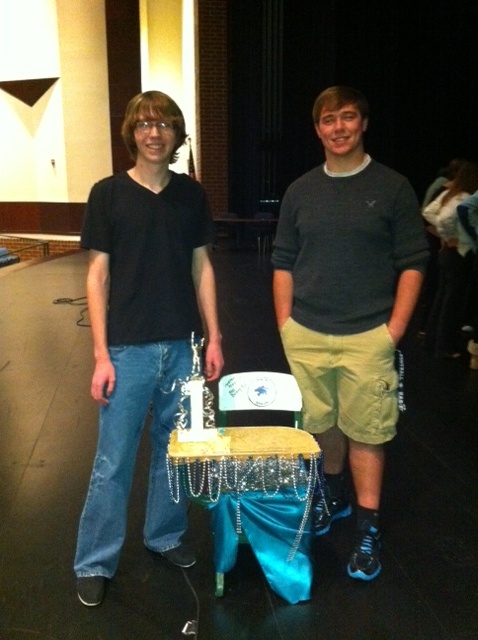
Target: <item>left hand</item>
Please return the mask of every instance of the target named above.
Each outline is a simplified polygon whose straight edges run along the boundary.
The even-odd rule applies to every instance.
[[[219,378],[224,364],[224,359],[220,342],[208,342],[206,349],[204,363],[204,371],[207,381],[213,381]]]

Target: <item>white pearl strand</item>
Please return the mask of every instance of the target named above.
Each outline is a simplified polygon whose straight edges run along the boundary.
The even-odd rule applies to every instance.
[[[303,458],[280,456],[269,457],[265,459],[261,456],[244,460],[222,457],[218,460],[207,460],[200,462],[196,459],[186,458],[179,464],[173,464],[169,457],[167,462],[169,490],[172,501],[178,503],[180,499],[180,486],[181,480],[186,496],[194,498],[205,497],[210,503],[217,503],[223,492],[234,492],[237,498],[236,505],[236,531],[239,535],[242,531],[240,507],[242,495],[248,491],[262,489],[265,496],[274,497],[284,487],[289,487],[291,479],[296,499],[306,504],[299,528],[287,559],[292,560],[299,546],[310,512],[316,487],[321,495],[323,494],[323,482],[319,467],[321,455],[311,454],[308,473],[304,471]],[[273,484],[274,471],[270,463],[274,462],[276,477]],[[299,491],[299,487],[306,487],[305,494]],[[257,470],[260,478],[252,478]],[[266,464],[269,472],[266,479],[265,468]],[[246,481],[252,477],[251,487]],[[206,492],[206,479],[209,486]]]
[[[287,559],[292,560],[299,546],[310,512],[315,492],[324,495],[323,478],[319,468],[322,454],[318,455],[310,454],[309,473],[305,473],[303,456],[272,456],[265,458],[259,456],[245,460],[222,457],[218,460],[206,460],[202,462],[196,459],[184,458],[180,464],[174,464],[167,455],[168,484],[171,500],[177,504],[181,498],[180,491],[181,480],[186,496],[193,498],[204,497],[212,503],[217,503],[223,492],[236,492],[236,531],[239,535],[242,531],[240,507],[241,496],[248,491],[261,489],[266,497],[274,497],[282,488],[290,486],[291,478],[295,497],[300,502],[307,502],[300,525]],[[206,428],[215,428],[213,404],[213,395],[208,388],[204,386],[204,415]],[[187,395],[187,382],[181,382],[181,398],[178,404],[178,411],[175,422],[178,429],[187,429],[187,412],[182,404]],[[304,496],[299,494],[298,486],[307,488]],[[208,485],[207,493],[205,492],[206,480]],[[212,490],[215,483],[216,491]]]

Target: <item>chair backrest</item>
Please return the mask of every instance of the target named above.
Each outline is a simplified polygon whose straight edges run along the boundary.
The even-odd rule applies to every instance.
[[[218,382],[218,397],[219,419],[221,426],[226,426],[226,412],[241,410],[260,410],[289,411],[294,413],[294,428],[301,428],[302,397],[295,378],[290,374],[268,371],[237,372],[224,376]]]

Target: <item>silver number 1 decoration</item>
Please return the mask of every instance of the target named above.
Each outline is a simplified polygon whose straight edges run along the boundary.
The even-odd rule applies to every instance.
[[[187,380],[182,382],[182,396],[179,408],[179,416],[176,424],[178,428],[178,442],[203,442],[217,437],[218,433],[214,426],[214,413],[212,409],[212,393],[205,386],[205,379],[202,373],[202,351],[204,344],[204,337],[197,342],[193,332],[191,336],[192,362],[192,370],[191,375]],[[181,401],[188,396],[190,400],[189,417]],[[204,421],[206,416],[207,428],[205,428]]]

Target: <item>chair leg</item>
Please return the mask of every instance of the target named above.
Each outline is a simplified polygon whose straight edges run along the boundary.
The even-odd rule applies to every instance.
[[[263,255],[267,252],[268,248],[268,240],[267,235],[263,234],[259,231],[257,235],[257,248],[259,255]]]
[[[224,594],[224,574],[222,573],[216,573],[215,576],[215,596],[218,597],[222,597]]]

